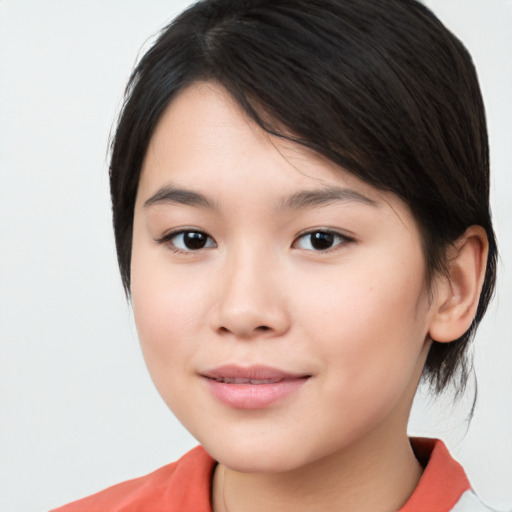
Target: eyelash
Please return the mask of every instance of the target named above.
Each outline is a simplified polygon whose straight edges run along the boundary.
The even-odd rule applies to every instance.
[[[311,236],[316,234],[327,235],[334,238],[334,240],[338,240],[334,246],[323,249],[302,249],[313,252],[323,254],[338,250],[341,246],[354,241],[353,239],[336,231],[328,229],[315,229],[304,232],[297,237],[291,246],[296,246],[300,240],[306,237]],[[311,238],[310,243],[311,245]]]
[[[189,254],[203,250],[217,247],[216,243],[213,238],[203,231],[198,229],[182,229],[173,231],[156,240],[158,243],[167,245],[168,248],[174,252],[184,254]],[[292,244],[292,247],[321,254],[329,253],[336,250],[341,246],[354,241],[353,239],[333,230],[327,229],[315,229],[304,232],[297,237]],[[187,234],[188,233],[206,237],[206,244],[213,242],[213,244],[194,249],[190,248],[185,249],[176,246],[172,241],[178,236]],[[333,241],[337,241],[334,246],[315,250],[310,237],[310,245],[314,248],[308,249],[296,247],[301,240],[314,235],[330,236]],[[318,236],[317,241],[323,240]]]
[[[187,254],[191,253],[198,252],[203,249],[208,249],[216,247],[216,243],[212,240],[214,239],[202,230],[196,229],[180,229],[166,234],[162,237],[155,241],[161,244],[165,244],[168,248],[174,252],[183,254]],[[172,241],[176,237],[187,234],[187,233],[191,234],[202,235],[206,237],[208,241],[213,241],[214,245],[215,246],[210,246],[202,247],[195,249],[183,249],[176,246]]]

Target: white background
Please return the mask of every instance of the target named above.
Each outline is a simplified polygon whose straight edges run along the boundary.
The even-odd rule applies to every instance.
[[[124,298],[117,269],[111,226],[106,157],[108,136],[122,97],[123,88],[142,45],[147,48],[149,38],[189,2],[174,0],[0,0],[0,511],[23,512],[45,510],[131,477],[139,476],[173,460],[196,444],[171,415],[153,388],[141,356],[129,308]],[[477,492],[492,506],[512,508],[512,282],[512,120],[512,0],[431,0],[427,3],[468,46],[476,62],[487,107],[492,153],[494,217],[501,250],[499,293],[476,339],[476,364],[479,386],[479,403],[471,426],[466,425],[467,401],[453,407],[448,398],[428,408],[428,399],[420,396],[414,408],[410,433],[442,437],[466,469]]]

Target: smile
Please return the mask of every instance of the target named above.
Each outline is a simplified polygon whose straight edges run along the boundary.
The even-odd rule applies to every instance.
[[[227,384],[252,384],[256,385],[265,384],[274,384],[280,382],[285,379],[258,379],[238,378],[222,377],[214,379],[218,382],[223,382]]]
[[[261,409],[281,400],[298,391],[305,383],[311,375],[299,375],[290,373],[270,367],[260,366],[242,367],[229,365],[217,368],[201,374],[211,394],[222,403],[231,407],[239,409]]]

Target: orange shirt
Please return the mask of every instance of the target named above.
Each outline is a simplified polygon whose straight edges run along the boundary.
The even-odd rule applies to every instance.
[[[55,512],[211,512],[210,497],[212,472],[216,463],[199,445],[176,462],[163,467],[143,477],[124,482],[93,495],[59,508]],[[424,472],[414,492],[399,512],[450,512],[457,504],[457,510],[482,511],[487,510],[471,491],[471,487],[462,467],[452,458],[442,441],[430,439],[411,439],[416,456],[425,468]]]

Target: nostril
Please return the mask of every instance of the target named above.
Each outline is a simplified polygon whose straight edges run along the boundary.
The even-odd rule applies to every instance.
[[[251,337],[260,333],[265,333],[273,330],[270,326],[262,325],[252,328],[246,329],[240,327],[236,328],[236,326],[231,326],[220,326],[217,332],[221,334],[230,334],[228,333],[236,334],[242,337]]]

